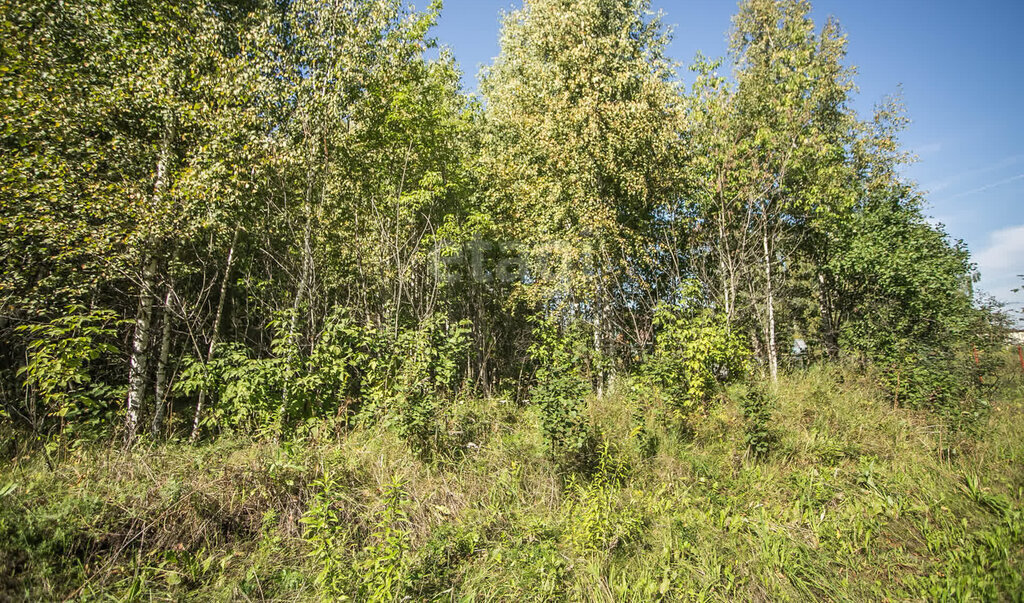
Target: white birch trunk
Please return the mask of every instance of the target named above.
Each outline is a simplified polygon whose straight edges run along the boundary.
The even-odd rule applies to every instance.
[[[137,434],[139,415],[145,391],[149,356],[148,351],[152,327],[153,283],[157,269],[157,261],[155,256],[151,256],[144,267],[142,289],[140,293],[131,353],[129,361],[129,382],[125,426],[125,441],[127,445],[133,442]]]

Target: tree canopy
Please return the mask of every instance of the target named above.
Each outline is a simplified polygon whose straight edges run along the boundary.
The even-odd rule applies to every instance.
[[[682,86],[679,63],[665,55],[671,33],[645,0],[527,0],[503,19],[500,55],[482,73],[480,97],[465,94],[456,62],[429,34],[442,4],[418,12],[401,0],[190,0],[183,2],[3,0],[0,156],[0,368],[3,421],[49,437],[204,437],[233,429],[285,437],[310,419],[344,416],[346,421],[393,423],[418,450],[432,447],[447,404],[462,393],[500,394],[541,405],[553,450],[585,446],[577,402],[590,391],[600,394],[620,376],[636,376],[674,391],[680,421],[707,406],[720,383],[760,373],[769,379],[806,361],[847,362],[878,375],[897,403],[954,414],[975,380],[970,351],[993,343],[993,317],[973,298],[970,253],[925,217],[926,200],[899,168],[906,158],[897,138],[905,118],[897,99],[865,117],[853,111],[854,69],[845,62],[846,36],[835,19],[817,27],[806,0],[744,0],[733,21],[727,58],[693,60],[694,84]],[[794,359],[792,341],[808,344]]]

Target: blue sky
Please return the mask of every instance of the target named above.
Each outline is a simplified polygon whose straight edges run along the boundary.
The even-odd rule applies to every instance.
[[[815,21],[820,25],[830,15],[837,18],[849,37],[848,64],[856,66],[859,91],[854,106],[865,116],[882,97],[901,91],[912,122],[902,140],[920,159],[906,171],[928,193],[930,218],[945,225],[951,237],[966,241],[982,275],[979,287],[1018,309],[1024,307],[1024,294],[1009,291],[1022,283],[1017,274],[1024,274],[1024,101],[1024,47],[1020,42],[1020,27],[1024,20],[1024,0],[979,0],[972,2],[945,0],[813,0]],[[450,47],[463,69],[466,89],[475,90],[477,71],[498,53],[499,14],[522,4],[517,0],[446,0],[441,19],[434,33],[440,44]],[[687,65],[699,49],[709,56],[725,55],[726,35],[737,4],[730,0],[653,0],[653,9],[663,11],[665,23],[673,27],[674,37],[668,54]]]

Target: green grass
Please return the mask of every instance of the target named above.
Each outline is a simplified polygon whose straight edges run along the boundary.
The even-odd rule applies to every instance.
[[[1019,376],[990,393],[991,411],[973,434],[951,433],[931,414],[893,408],[868,379],[830,367],[784,377],[768,401],[769,420],[752,427],[741,406],[742,388],[732,389],[688,430],[671,427],[657,398],[622,381],[605,398],[589,400],[590,417],[602,440],[592,475],[567,477],[547,456],[536,410],[497,399],[456,402],[447,420],[448,440],[459,448],[425,461],[390,431],[374,426],[346,431],[321,423],[286,445],[226,437],[205,445],[167,444],[126,453],[97,445],[62,451],[49,462],[40,451],[10,459],[0,469],[0,599],[245,600],[647,601],[656,600],[1021,600],[1024,589],[1024,402]],[[750,454],[747,436],[754,427],[768,454]]]

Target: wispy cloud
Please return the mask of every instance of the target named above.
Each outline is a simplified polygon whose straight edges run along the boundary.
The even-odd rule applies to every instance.
[[[935,142],[922,145],[914,148],[913,151],[916,155],[929,155],[937,153],[941,151],[944,145],[940,142]]]
[[[979,193],[1005,185],[1017,181],[1024,179],[1024,173],[1008,178],[1004,179],[970,190],[962,192],[945,199],[952,200]]]
[[[933,194],[947,189],[957,184],[985,174],[1008,168],[1024,161],[1024,154],[1016,154],[1004,158],[992,164],[962,172],[945,179],[924,187],[928,191]]]

